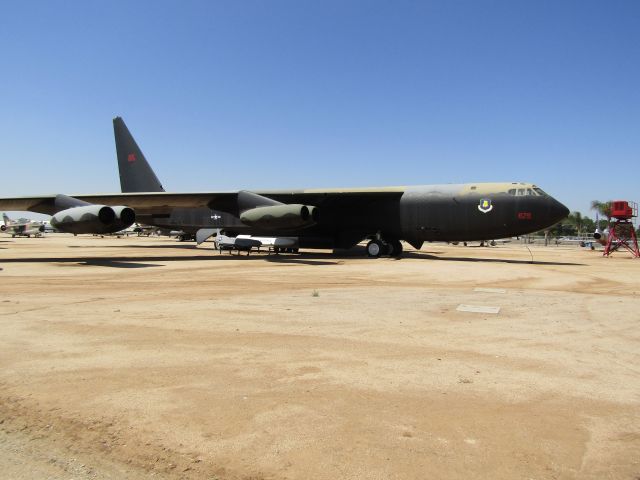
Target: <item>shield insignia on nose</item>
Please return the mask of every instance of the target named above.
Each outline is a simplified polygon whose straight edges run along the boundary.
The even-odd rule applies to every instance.
[[[481,199],[479,204],[478,206],[478,210],[483,213],[487,213],[491,211],[493,208],[493,206],[490,199]]]

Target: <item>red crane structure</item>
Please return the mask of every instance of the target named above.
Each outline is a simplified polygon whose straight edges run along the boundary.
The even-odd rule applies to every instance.
[[[638,216],[638,208],[636,202],[622,201],[613,201],[611,204],[611,217],[613,221],[609,226],[609,233],[608,238],[603,255],[608,256],[612,253],[622,248],[627,250],[636,258],[640,257],[640,253],[633,219]]]

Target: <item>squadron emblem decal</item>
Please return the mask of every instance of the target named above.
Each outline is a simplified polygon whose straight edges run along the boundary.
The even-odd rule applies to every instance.
[[[481,199],[479,204],[478,206],[478,210],[483,213],[487,213],[491,211],[493,208],[493,206],[490,199]]]

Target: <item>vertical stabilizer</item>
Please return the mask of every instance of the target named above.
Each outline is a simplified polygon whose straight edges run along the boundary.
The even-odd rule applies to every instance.
[[[138,146],[121,117],[117,117],[113,119],[114,132],[119,170],[121,189],[122,193],[135,192],[165,192],[163,187]]]
[[[11,220],[7,215],[6,213],[3,213],[3,217],[4,225],[7,226],[11,225],[12,221]]]

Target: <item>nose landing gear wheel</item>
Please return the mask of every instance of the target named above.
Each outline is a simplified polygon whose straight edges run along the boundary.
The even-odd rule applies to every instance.
[[[379,240],[373,240],[368,243],[366,247],[367,255],[371,258],[379,258],[383,252],[384,244]]]

